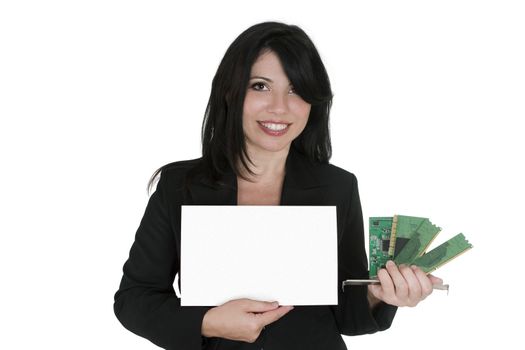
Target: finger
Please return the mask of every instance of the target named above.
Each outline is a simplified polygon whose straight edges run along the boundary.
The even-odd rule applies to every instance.
[[[432,293],[433,289],[432,282],[430,278],[418,267],[414,265],[411,266],[411,267],[421,286],[421,300],[425,299],[426,297]]]
[[[292,310],[295,307],[291,306],[281,306],[274,310],[272,310],[262,313],[258,315],[258,319],[260,323],[260,326],[263,327],[276,321]]]
[[[431,275],[433,274],[428,274],[430,275],[427,275],[433,285],[441,285],[443,284],[443,280],[441,278]]]
[[[420,284],[419,280],[412,268],[406,265],[400,266],[400,270],[407,283],[408,287],[408,292],[407,305],[412,306],[416,306],[422,299],[422,288]]]
[[[386,269],[383,268],[378,271],[377,276],[380,282],[380,286],[371,286],[373,291],[377,292],[377,295],[375,295],[378,299],[382,300],[388,303],[396,303],[395,297],[396,299],[395,292],[395,287],[390,275],[389,274]]]
[[[394,284],[396,297],[400,300],[406,301],[408,298],[408,286],[407,282],[393,261],[388,261],[386,265],[388,271],[391,277]]]
[[[243,302],[243,307],[244,311],[251,312],[264,312],[268,311],[273,310],[279,307],[279,306],[278,302],[271,302],[261,301],[249,299],[244,299]]]

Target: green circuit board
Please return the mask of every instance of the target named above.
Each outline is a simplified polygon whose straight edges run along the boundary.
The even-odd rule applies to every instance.
[[[377,271],[381,268],[384,267],[387,261],[393,258],[389,253],[390,241],[393,218],[391,217],[369,217],[369,236],[370,262],[369,277],[374,279],[377,275]]]
[[[424,272],[429,273],[433,271],[466,251],[472,248],[472,246],[466,239],[464,235],[460,233],[437,247],[414,260],[413,264],[419,266]]]
[[[424,219],[422,223],[418,227],[414,233],[412,233],[409,240],[395,257],[394,261],[399,265],[402,264],[412,264],[415,259],[424,254],[428,247],[441,230],[441,228],[431,223],[429,219]]]
[[[397,265],[406,264],[413,264],[421,267],[423,271],[429,273],[473,247],[465,238],[463,234],[459,234],[429,252],[425,251],[442,229],[435,225],[427,218],[398,215],[392,217],[369,217],[369,277],[373,279],[377,278],[377,272],[386,265],[387,260],[393,260]]]
[[[392,226],[392,232],[390,241],[389,254],[396,257],[406,244],[412,237],[418,228],[427,218],[409,216],[401,215],[394,215]]]

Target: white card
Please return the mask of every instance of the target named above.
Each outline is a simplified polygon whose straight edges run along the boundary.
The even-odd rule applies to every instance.
[[[181,210],[181,306],[217,306],[234,299],[245,298],[264,301],[278,301],[280,305],[334,305],[338,304],[337,257],[337,219],[335,206],[288,206],[224,205],[218,206],[182,205]]]

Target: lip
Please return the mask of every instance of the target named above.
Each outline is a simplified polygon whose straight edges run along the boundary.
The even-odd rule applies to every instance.
[[[258,124],[261,130],[267,134],[271,136],[281,136],[285,134],[289,129],[289,125],[292,123],[288,123],[273,121],[258,121]],[[269,129],[263,126],[262,123],[267,123],[282,124],[286,124],[287,126],[286,128],[280,131],[272,130]]]
[[[260,121],[256,121],[259,123],[265,123],[282,124],[290,124],[292,123],[282,121],[272,120],[262,120]]]

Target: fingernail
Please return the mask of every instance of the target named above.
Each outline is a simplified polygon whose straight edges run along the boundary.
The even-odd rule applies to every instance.
[[[388,262],[387,260],[386,266],[388,267],[392,267],[394,264],[395,263],[391,260],[389,260]]]

